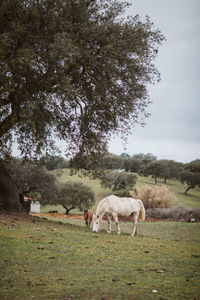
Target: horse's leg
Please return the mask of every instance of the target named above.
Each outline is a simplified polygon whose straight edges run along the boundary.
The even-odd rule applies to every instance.
[[[137,214],[133,213],[133,222],[134,224],[132,236],[133,237],[137,235],[137,228],[138,218],[139,214]]]
[[[120,230],[118,218],[117,213],[114,213],[112,214],[116,225],[118,235],[119,233],[120,235]]]
[[[92,221],[92,218],[90,218],[89,221],[89,228]]]
[[[110,216],[107,214],[106,215],[108,222],[108,229],[107,233],[111,233],[111,224],[112,220]]]

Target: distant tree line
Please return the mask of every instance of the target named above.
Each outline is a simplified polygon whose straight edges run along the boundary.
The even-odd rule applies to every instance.
[[[63,156],[53,155],[45,155],[40,158],[40,163],[44,166],[45,166],[47,170],[51,171],[57,169],[69,168],[69,161],[62,157]]]
[[[158,160],[157,157],[150,153],[146,154],[141,153],[131,156],[126,153],[122,153],[120,156],[112,154],[108,155],[104,162],[104,169],[109,170],[120,169],[126,172],[136,173],[142,176],[153,176],[156,185],[159,179],[162,179],[165,184],[168,179],[176,179],[188,185],[185,191],[185,195],[191,189],[196,187],[196,186],[200,187],[200,160],[198,159],[186,164],[166,159]]]
[[[163,159],[159,161],[156,156],[150,153],[144,154],[143,153],[135,154],[131,156],[127,153],[122,153],[121,155],[117,155],[110,153],[104,158],[104,164],[103,166],[104,170],[119,170],[130,173],[136,173],[142,176],[153,176],[156,185],[159,179],[163,180],[166,184],[168,179],[175,179],[179,180],[183,183],[187,183],[187,187],[185,191],[186,195],[190,189],[200,186],[200,160],[198,159],[186,164],[172,160]],[[54,156],[46,155],[40,159],[41,164],[45,166],[49,170],[53,170],[61,168],[70,168],[73,164],[73,160],[67,160],[60,156]],[[100,176],[104,187],[107,179],[107,185],[112,183],[112,187],[115,190],[119,190],[116,186],[115,180],[122,181],[126,182],[124,180],[119,178],[127,175],[118,174],[118,179],[114,179],[117,175],[111,175],[107,173],[104,178]],[[127,187],[129,185],[128,180],[130,179],[126,179],[127,183]]]

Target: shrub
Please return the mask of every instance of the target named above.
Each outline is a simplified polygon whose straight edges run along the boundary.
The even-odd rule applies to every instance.
[[[175,197],[168,189],[169,188],[162,186],[158,186],[156,185],[152,187],[150,186],[146,186],[140,189],[139,192],[135,191],[131,191],[129,192],[132,197],[140,199],[143,203],[146,209],[155,208],[166,208],[171,207],[174,203],[176,198]]]

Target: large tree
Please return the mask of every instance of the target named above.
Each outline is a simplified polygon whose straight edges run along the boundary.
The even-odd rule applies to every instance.
[[[148,18],[143,23],[138,16],[126,18],[120,17],[129,5],[126,1],[101,0],[1,0],[0,5],[0,121],[0,144],[2,153],[8,151],[13,141],[17,142],[22,155],[40,154],[44,149],[52,148],[55,137],[66,141],[68,153],[75,157],[71,165],[76,168],[97,169],[101,160],[101,154],[105,153],[110,135],[119,132],[126,134],[131,127],[139,120],[140,115],[146,116],[146,108],[149,102],[147,90],[147,85],[159,80],[159,74],[154,65],[154,61],[158,52],[158,47],[164,39],[159,30],[155,28]]]
[[[22,159],[13,159],[8,163],[7,169],[9,173],[17,188],[21,203],[24,204],[24,196],[35,198],[39,200],[41,204],[45,204],[53,200],[56,196],[57,189],[55,176],[37,163],[30,161],[26,161]]]
[[[181,163],[171,160],[160,160],[159,163],[161,163],[163,166],[163,172],[161,178],[164,178],[164,183],[167,183],[167,179],[179,179],[181,173],[184,167],[184,165],[185,164]]]
[[[69,214],[70,211],[76,208],[77,208],[82,211],[85,209],[89,209],[94,204],[95,200],[95,196],[93,191],[89,186],[85,185],[80,182],[69,182],[71,181],[63,183],[58,184],[58,190],[57,197],[53,200],[50,202],[53,204],[59,204],[63,206],[66,210],[66,214]]]
[[[19,193],[14,181],[13,180],[10,175],[9,175],[3,162],[0,159],[0,212],[1,210],[14,211],[23,211],[23,205],[20,200]]]
[[[141,172],[142,173],[146,176],[147,176],[151,175],[155,180],[155,184],[157,184],[157,178],[166,178],[164,177],[169,176],[169,168],[161,161],[150,162],[146,167],[145,166]]]
[[[0,162],[0,209],[8,210],[12,210],[23,211],[24,208],[26,208],[26,204],[24,201],[24,196],[35,198],[39,200],[41,204],[50,202],[56,197],[56,193],[57,189],[55,176],[37,163],[32,161],[28,161],[21,159],[12,159],[8,161],[5,168],[1,160]]]

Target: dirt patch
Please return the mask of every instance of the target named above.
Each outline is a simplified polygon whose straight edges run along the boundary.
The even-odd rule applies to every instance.
[[[44,213],[36,214],[32,213],[31,215],[33,216],[48,217],[58,218],[71,219],[75,219],[84,220],[84,215],[80,214],[72,214],[66,215],[62,213]],[[131,222],[132,220],[132,218],[130,217],[119,217],[119,221],[126,222]],[[160,219],[150,218],[151,217],[146,217],[145,221],[150,222],[156,222],[160,221]],[[103,220],[107,220],[106,215],[105,217],[104,215]],[[165,219],[165,221],[172,221],[169,219]]]
[[[73,219],[79,219],[84,220],[84,216],[80,214],[71,214],[67,215],[62,213],[39,213],[41,214],[37,213],[38,214],[31,213],[32,216],[48,217],[58,218]]]
[[[66,215],[62,213],[31,213],[30,215],[33,216],[37,216],[47,218],[52,217],[50,218],[71,219],[84,220],[84,215],[82,214],[72,214]],[[0,212],[0,217],[5,220],[12,219],[12,221],[25,222],[27,221],[25,220],[29,217],[29,214],[27,213],[16,213],[10,212],[4,213],[6,212]],[[162,219],[154,218],[146,216],[145,222],[149,222],[170,221],[175,221],[174,219],[166,218],[167,219]],[[133,218],[129,217],[122,217],[124,218],[119,217],[119,221],[124,222],[131,222]],[[180,219],[179,222],[186,222],[189,220],[184,219]],[[103,220],[107,220],[106,215],[105,217],[104,215]]]

